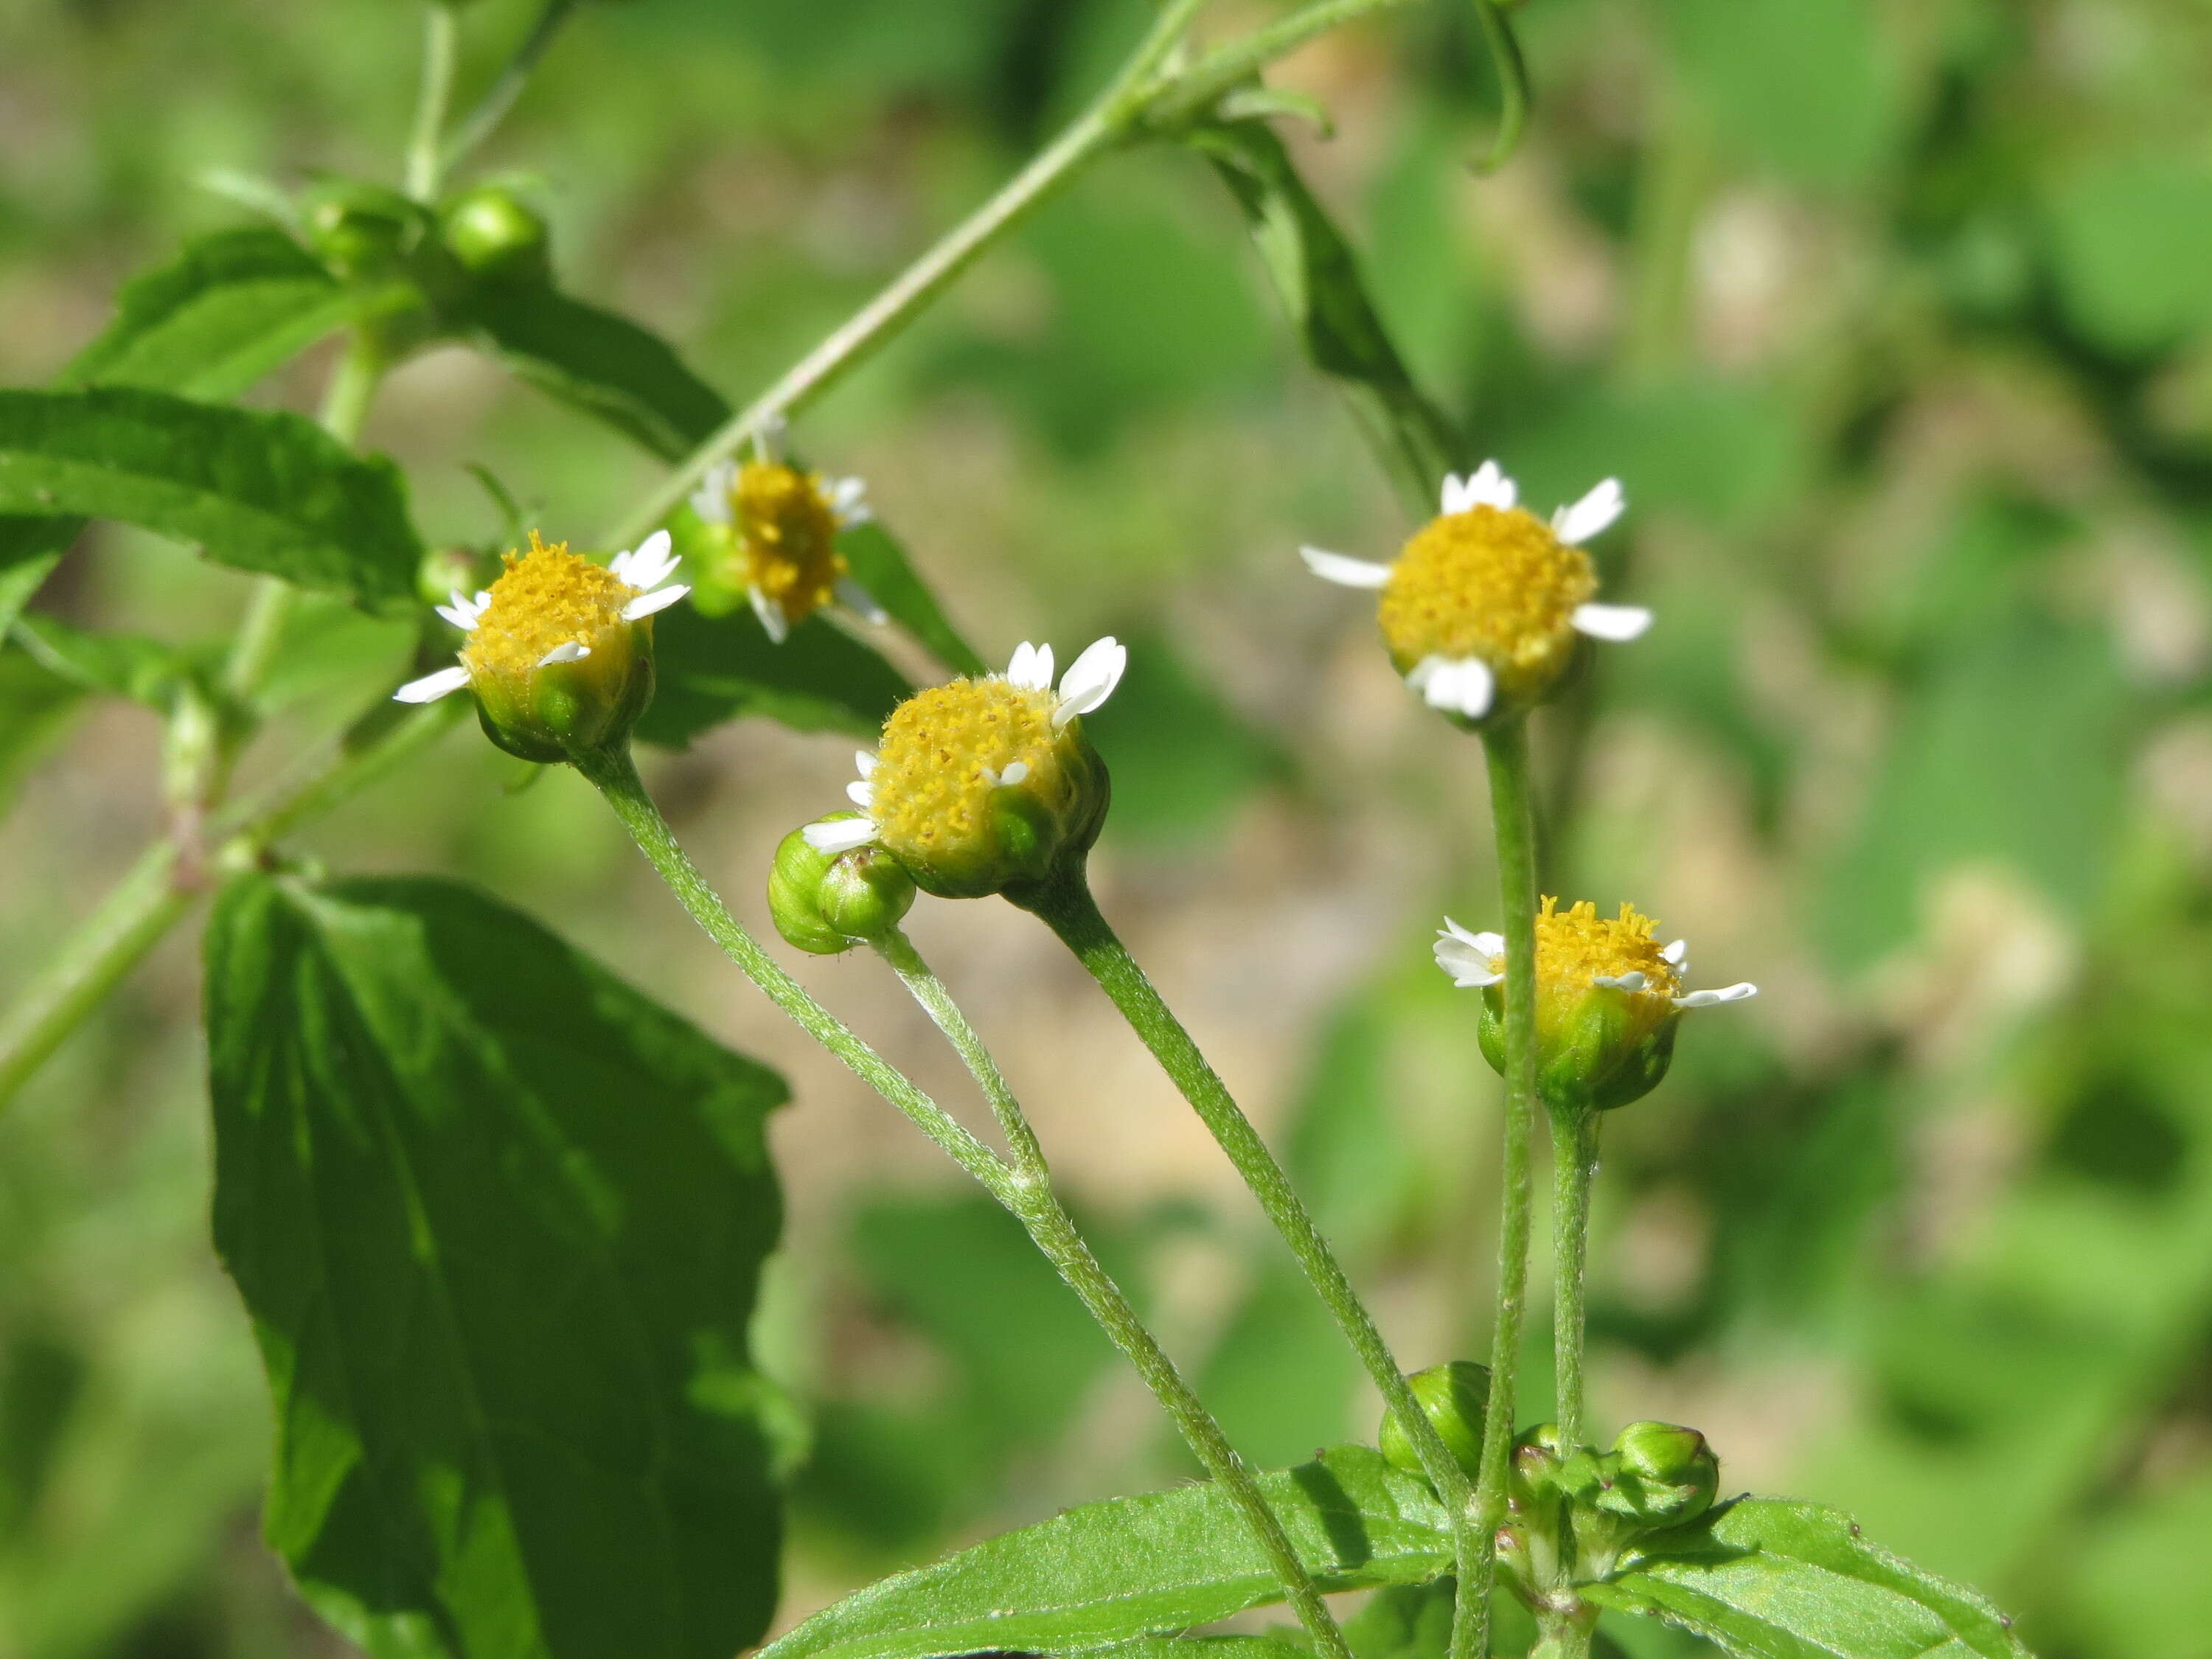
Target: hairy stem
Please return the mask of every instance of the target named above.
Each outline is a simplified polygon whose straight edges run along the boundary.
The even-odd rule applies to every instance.
[[[1257,1482],[1214,1418],[1148,1329],[1120,1287],[1096,1261],[1053,1188],[1042,1152],[1025,1114],[979,1035],[903,932],[896,928],[874,945],[952,1045],[988,1099],[1012,1152],[1020,1201],[1009,1206],[1093,1317],[1136,1369],[1202,1465],[1234,1503],[1284,1588],[1288,1602],[1327,1659],[1350,1659],[1344,1637]]]
[[[1583,1443],[1585,1424],[1583,1362],[1586,1333],[1585,1281],[1590,1196],[1597,1158],[1601,1114],[1592,1109],[1554,1109],[1549,1114],[1553,1158],[1554,1352],[1557,1419],[1563,1444],[1576,1449]]]
[[[459,27],[456,8],[442,0],[425,0],[423,59],[418,100],[404,164],[404,185],[407,194],[419,201],[429,201],[436,195],[442,175],[440,143],[450,102],[456,62]]]
[[[448,171],[495,131],[526,86],[543,57],[579,4],[580,0],[547,0],[543,9],[491,85],[456,129],[442,151],[441,164]]]
[[[689,858],[647,792],[626,748],[574,757],[577,770],[600,792],[648,861],[692,918],[744,974],[799,1026],[912,1121],[1001,1202],[1012,1208],[1016,1198],[1015,1176],[996,1155],[814,999],[780,966],[731,912]]]
[[[1079,870],[1036,890],[1008,896],[1041,918],[1089,970],[1211,1132],[1278,1231],[1362,1363],[1389,1408],[1407,1430],[1427,1475],[1453,1519],[1455,1541],[1467,1562],[1480,1558],[1469,1484],[1414,1396],[1381,1333],[1286,1175],[1199,1048],[1107,922]]]
[[[1492,1352],[1492,1385],[1474,1505],[1483,1535],[1474,1588],[1483,1623],[1481,1651],[1487,1652],[1487,1607],[1495,1573],[1495,1534],[1506,1513],[1507,1481],[1516,1424],[1516,1385],[1525,1306],[1532,1207],[1530,1140],[1536,1093],[1534,919],[1538,905],[1530,771],[1525,721],[1517,716],[1485,732],[1506,947],[1505,1010],[1505,1104],[1501,1165],[1501,1210],[1497,1295]]]

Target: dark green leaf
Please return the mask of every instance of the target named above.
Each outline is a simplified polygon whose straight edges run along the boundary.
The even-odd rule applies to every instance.
[[[1601,1607],[1661,1617],[1747,1659],[2026,1659],[2027,1654],[1996,1608],[1975,1594],[1922,1571],[1864,1539],[1847,1515],[1820,1505],[1779,1499],[1746,1498],[1717,1510],[1691,1525],[1654,1536],[1625,1570],[1583,1592]]]
[[[839,547],[850,564],[854,578],[898,622],[957,675],[979,676],[988,672],[988,665],[944,613],[932,592],[916,574],[902,545],[879,524],[872,522],[850,529],[839,537]]]
[[[1312,1659],[1313,1650],[1301,1632],[1286,1632],[1279,1635],[1146,1638],[1085,1650],[1085,1659]]]
[[[62,374],[63,386],[131,385],[216,401],[236,396],[285,361],[345,322],[355,307],[353,298],[313,257],[274,227],[230,229],[190,241],[173,261],[131,280],[119,292],[117,316]]]
[[[626,319],[537,284],[489,285],[477,295],[472,319],[489,349],[518,374],[556,398],[617,428],[664,459],[678,460],[717,429],[732,412],[719,392],[691,372],[660,337]]]
[[[764,715],[800,730],[840,731],[872,738],[892,708],[911,690],[902,678],[873,651],[817,616],[799,624],[781,646],[772,642],[749,609],[708,618],[687,604],[662,613],[656,622],[657,694],[636,730],[642,741],[681,749],[702,732],[731,719]]]
[[[1391,1586],[1377,1591],[1343,1629],[1357,1659],[1439,1659],[1447,1650],[1455,1599],[1455,1583],[1448,1577],[1421,1586]]]
[[[1161,1492],[1088,1504],[870,1586],[821,1613],[763,1651],[772,1659],[920,1659],[1007,1650],[1062,1653],[1194,1626],[1280,1599],[1280,1586],[1224,1495],[1210,1482]],[[1444,1514],[1425,1484],[1391,1469],[1371,1449],[1334,1447],[1314,1462],[1261,1476],[1262,1486],[1315,1578],[1328,1589],[1425,1581],[1448,1569],[1452,1553]]]
[[[251,1310],[274,1395],[279,1428],[266,1533],[318,1609],[380,1659],[725,1658],[763,1633],[775,1604],[779,1522],[773,1480],[778,1399],[750,1361],[746,1335],[760,1267],[778,1232],[781,1204],[763,1141],[763,1118],[785,1094],[775,1073],[716,1044],[525,917],[465,887],[429,880],[356,881],[323,889],[253,875],[225,889],[209,933],[206,997],[216,1135],[215,1239]]]
[[[212,406],[161,392],[120,387],[64,392],[0,390],[0,514],[79,514],[117,519],[204,546],[212,558],[234,567],[276,574],[303,586],[346,593],[368,604],[410,599],[422,548],[408,520],[401,479],[387,461],[356,457],[313,422],[294,415]]]
[[[1462,444],[1449,419],[1418,390],[1366,293],[1351,246],[1303,180],[1279,137],[1261,121],[1211,123],[1193,130],[1188,140],[1212,162],[1247,216],[1255,246],[1303,348],[1315,367],[1342,383],[1359,422],[1408,497],[1427,511],[1442,477],[1455,464]]]
[[[0,635],[3,635],[84,526],[82,519],[0,515]]]

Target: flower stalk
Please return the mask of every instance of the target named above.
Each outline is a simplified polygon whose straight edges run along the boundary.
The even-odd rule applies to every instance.
[[[1571,1448],[1582,1446],[1586,1434],[1583,1364],[1587,1323],[1585,1290],[1590,1198],[1597,1164],[1601,1114],[1587,1107],[1553,1107],[1549,1113],[1553,1160],[1554,1354],[1557,1419],[1562,1441]]]

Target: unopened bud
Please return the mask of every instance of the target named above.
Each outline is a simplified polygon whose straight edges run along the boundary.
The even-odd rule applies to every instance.
[[[461,192],[447,202],[440,212],[443,240],[458,263],[473,276],[488,282],[508,283],[542,283],[550,277],[549,233],[544,219],[509,190],[495,185],[481,185]]]
[[[1647,1527],[1671,1526],[1693,1519],[1711,1506],[1718,1487],[1718,1462],[1703,1435],[1696,1430],[1656,1421],[1642,1421],[1627,1425],[1615,1440],[1608,1488],[1595,1499],[1600,1509]]]
[[[1419,1371],[1407,1379],[1417,1401],[1457,1464],[1471,1480],[1479,1476],[1484,1422],[1490,1395],[1489,1369],[1472,1361],[1456,1360]],[[1386,1409],[1378,1434],[1379,1449],[1389,1464],[1410,1474],[1426,1473],[1411,1439],[1395,1411]]]
[[[815,954],[833,955],[884,935],[898,924],[912,905],[916,890],[913,878],[896,859],[879,847],[868,845],[827,853],[811,844],[803,828],[789,833],[778,846],[767,888],[770,913],[780,934],[795,947]],[[823,821],[848,820],[859,815],[838,812]]]

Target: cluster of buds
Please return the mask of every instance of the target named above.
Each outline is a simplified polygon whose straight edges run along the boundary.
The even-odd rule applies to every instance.
[[[1693,1428],[1645,1420],[1624,1427],[1608,1451],[1564,1445],[1555,1425],[1545,1423],[1517,1437],[1511,1465],[1507,1521],[1498,1537],[1498,1559],[1514,1589],[1528,1604],[1571,1616],[1595,1613],[1575,1597],[1574,1586],[1603,1578],[1647,1535],[1694,1522],[1712,1506],[1718,1491],[1719,1463],[1703,1435]]]

